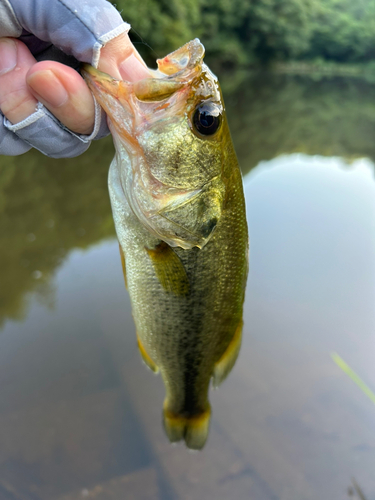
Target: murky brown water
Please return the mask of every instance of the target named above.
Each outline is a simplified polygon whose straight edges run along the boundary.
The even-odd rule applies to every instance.
[[[312,81],[299,78],[260,76],[244,79],[235,90],[226,84],[229,117],[243,170],[251,241],[250,273],[245,304],[245,325],[242,351],[232,374],[219,390],[211,393],[213,416],[209,440],[203,452],[193,453],[168,443],[161,425],[161,409],[164,393],[162,381],[142,365],[137,350],[129,300],[123,282],[106,187],[106,176],[113,149],[109,141],[102,141],[77,160],[52,161],[34,152],[18,158],[0,158],[0,500],[161,499],[308,500],[358,498],[375,499],[375,405],[330,358],[336,351],[375,393],[375,163],[375,92],[369,83],[351,80]],[[353,477],[363,493],[353,486]]]

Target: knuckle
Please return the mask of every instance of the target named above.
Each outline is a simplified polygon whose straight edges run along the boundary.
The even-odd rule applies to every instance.
[[[37,101],[24,89],[11,89],[6,94],[0,95],[0,108],[3,114],[13,123],[15,119],[19,121],[25,118],[34,112]]]

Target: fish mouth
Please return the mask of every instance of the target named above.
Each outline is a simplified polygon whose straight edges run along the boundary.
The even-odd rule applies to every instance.
[[[205,50],[199,39],[194,39],[172,53],[162,59],[157,60],[158,70],[149,70],[150,77],[134,82],[129,82],[122,80],[118,80],[105,73],[102,72],[88,64],[83,64],[81,68],[81,73],[90,88],[102,106],[105,108],[100,98],[100,94],[104,93],[120,99],[127,98],[132,94],[140,101],[145,102],[159,102],[166,99],[188,84],[196,75],[202,71],[202,67]]]
[[[109,75],[98,70],[85,63],[81,70],[82,75],[97,101],[104,110],[112,123],[113,128],[109,122],[112,134],[114,128],[123,139],[134,147],[134,135],[138,127],[147,127],[155,118],[159,119],[165,113],[169,114],[172,106],[175,116],[184,114],[184,96],[189,89],[186,82],[181,79],[176,79],[169,77],[160,77],[160,72],[150,70],[150,73],[158,73],[157,77],[152,77],[134,82],[129,82],[115,79]]]
[[[127,102],[132,108],[136,102],[150,104],[153,112],[164,109],[170,105],[164,103],[172,96],[182,89],[186,88],[186,82],[169,78],[148,78],[131,83],[121,80],[117,80],[100,71],[88,66],[88,71],[82,68],[81,72],[89,87],[101,105],[109,115],[113,114],[109,108],[107,103],[109,99],[114,98],[124,106]],[[133,105],[130,104],[134,98]]]
[[[96,100],[107,114],[112,135],[115,130],[134,149],[135,145],[134,136],[138,130],[144,130],[154,125],[155,121],[162,121],[168,118],[185,116],[187,102],[192,91],[191,86],[194,80],[199,77],[205,67],[203,60],[205,50],[199,39],[194,39],[162,59],[157,60],[158,70],[149,70],[150,77],[134,82],[119,80],[87,64],[82,64],[81,73]]]
[[[150,78],[155,79],[176,76],[187,70],[194,69],[197,65],[201,65],[204,57],[205,51],[204,46],[197,37],[196,39],[192,40],[170,54],[161,59],[157,59],[158,70],[149,69],[150,74]],[[113,79],[108,75],[100,71],[89,64],[85,63],[81,67],[81,72],[88,74],[89,80],[92,76],[94,79],[106,77]]]

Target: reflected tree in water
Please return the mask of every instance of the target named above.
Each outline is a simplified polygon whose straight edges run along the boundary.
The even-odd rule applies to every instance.
[[[323,78],[317,81],[312,78],[264,73],[255,73],[247,76],[241,74],[236,87],[231,76],[221,77],[223,91],[225,96],[230,126],[240,164],[244,173],[248,172],[261,161],[268,160],[280,155],[298,152],[311,155],[338,156],[350,160],[360,157],[375,159],[375,86],[363,80],[352,78]]]
[[[46,157],[34,150],[18,157],[1,157],[0,162],[0,302],[0,324],[7,318],[16,319],[22,317],[25,307],[25,295],[36,290],[43,296],[48,295],[50,290],[46,286],[55,270],[64,260],[69,251],[75,248],[86,248],[104,238],[115,236],[107,188],[107,179],[108,167],[113,155],[111,140],[109,138],[93,145],[85,155],[74,159],[54,160]]]

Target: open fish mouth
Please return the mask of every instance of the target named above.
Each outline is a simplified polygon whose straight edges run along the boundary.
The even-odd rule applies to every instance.
[[[134,82],[119,81],[107,74],[102,72],[88,64],[82,64],[81,72],[94,95],[101,100],[97,93],[109,94],[115,96],[119,99],[125,99],[132,94],[140,101],[145,102],[158,102],[167,98],[187,84],[201,72],[205,49],[198,39],[194,39],[176,51],[162,59],[157,60],[158,70],[149,70],[151,77]],[[99,102],[109,114],[104,102]],[[118,89],[119,82],[121,82],[121,91],[119,94]]]

